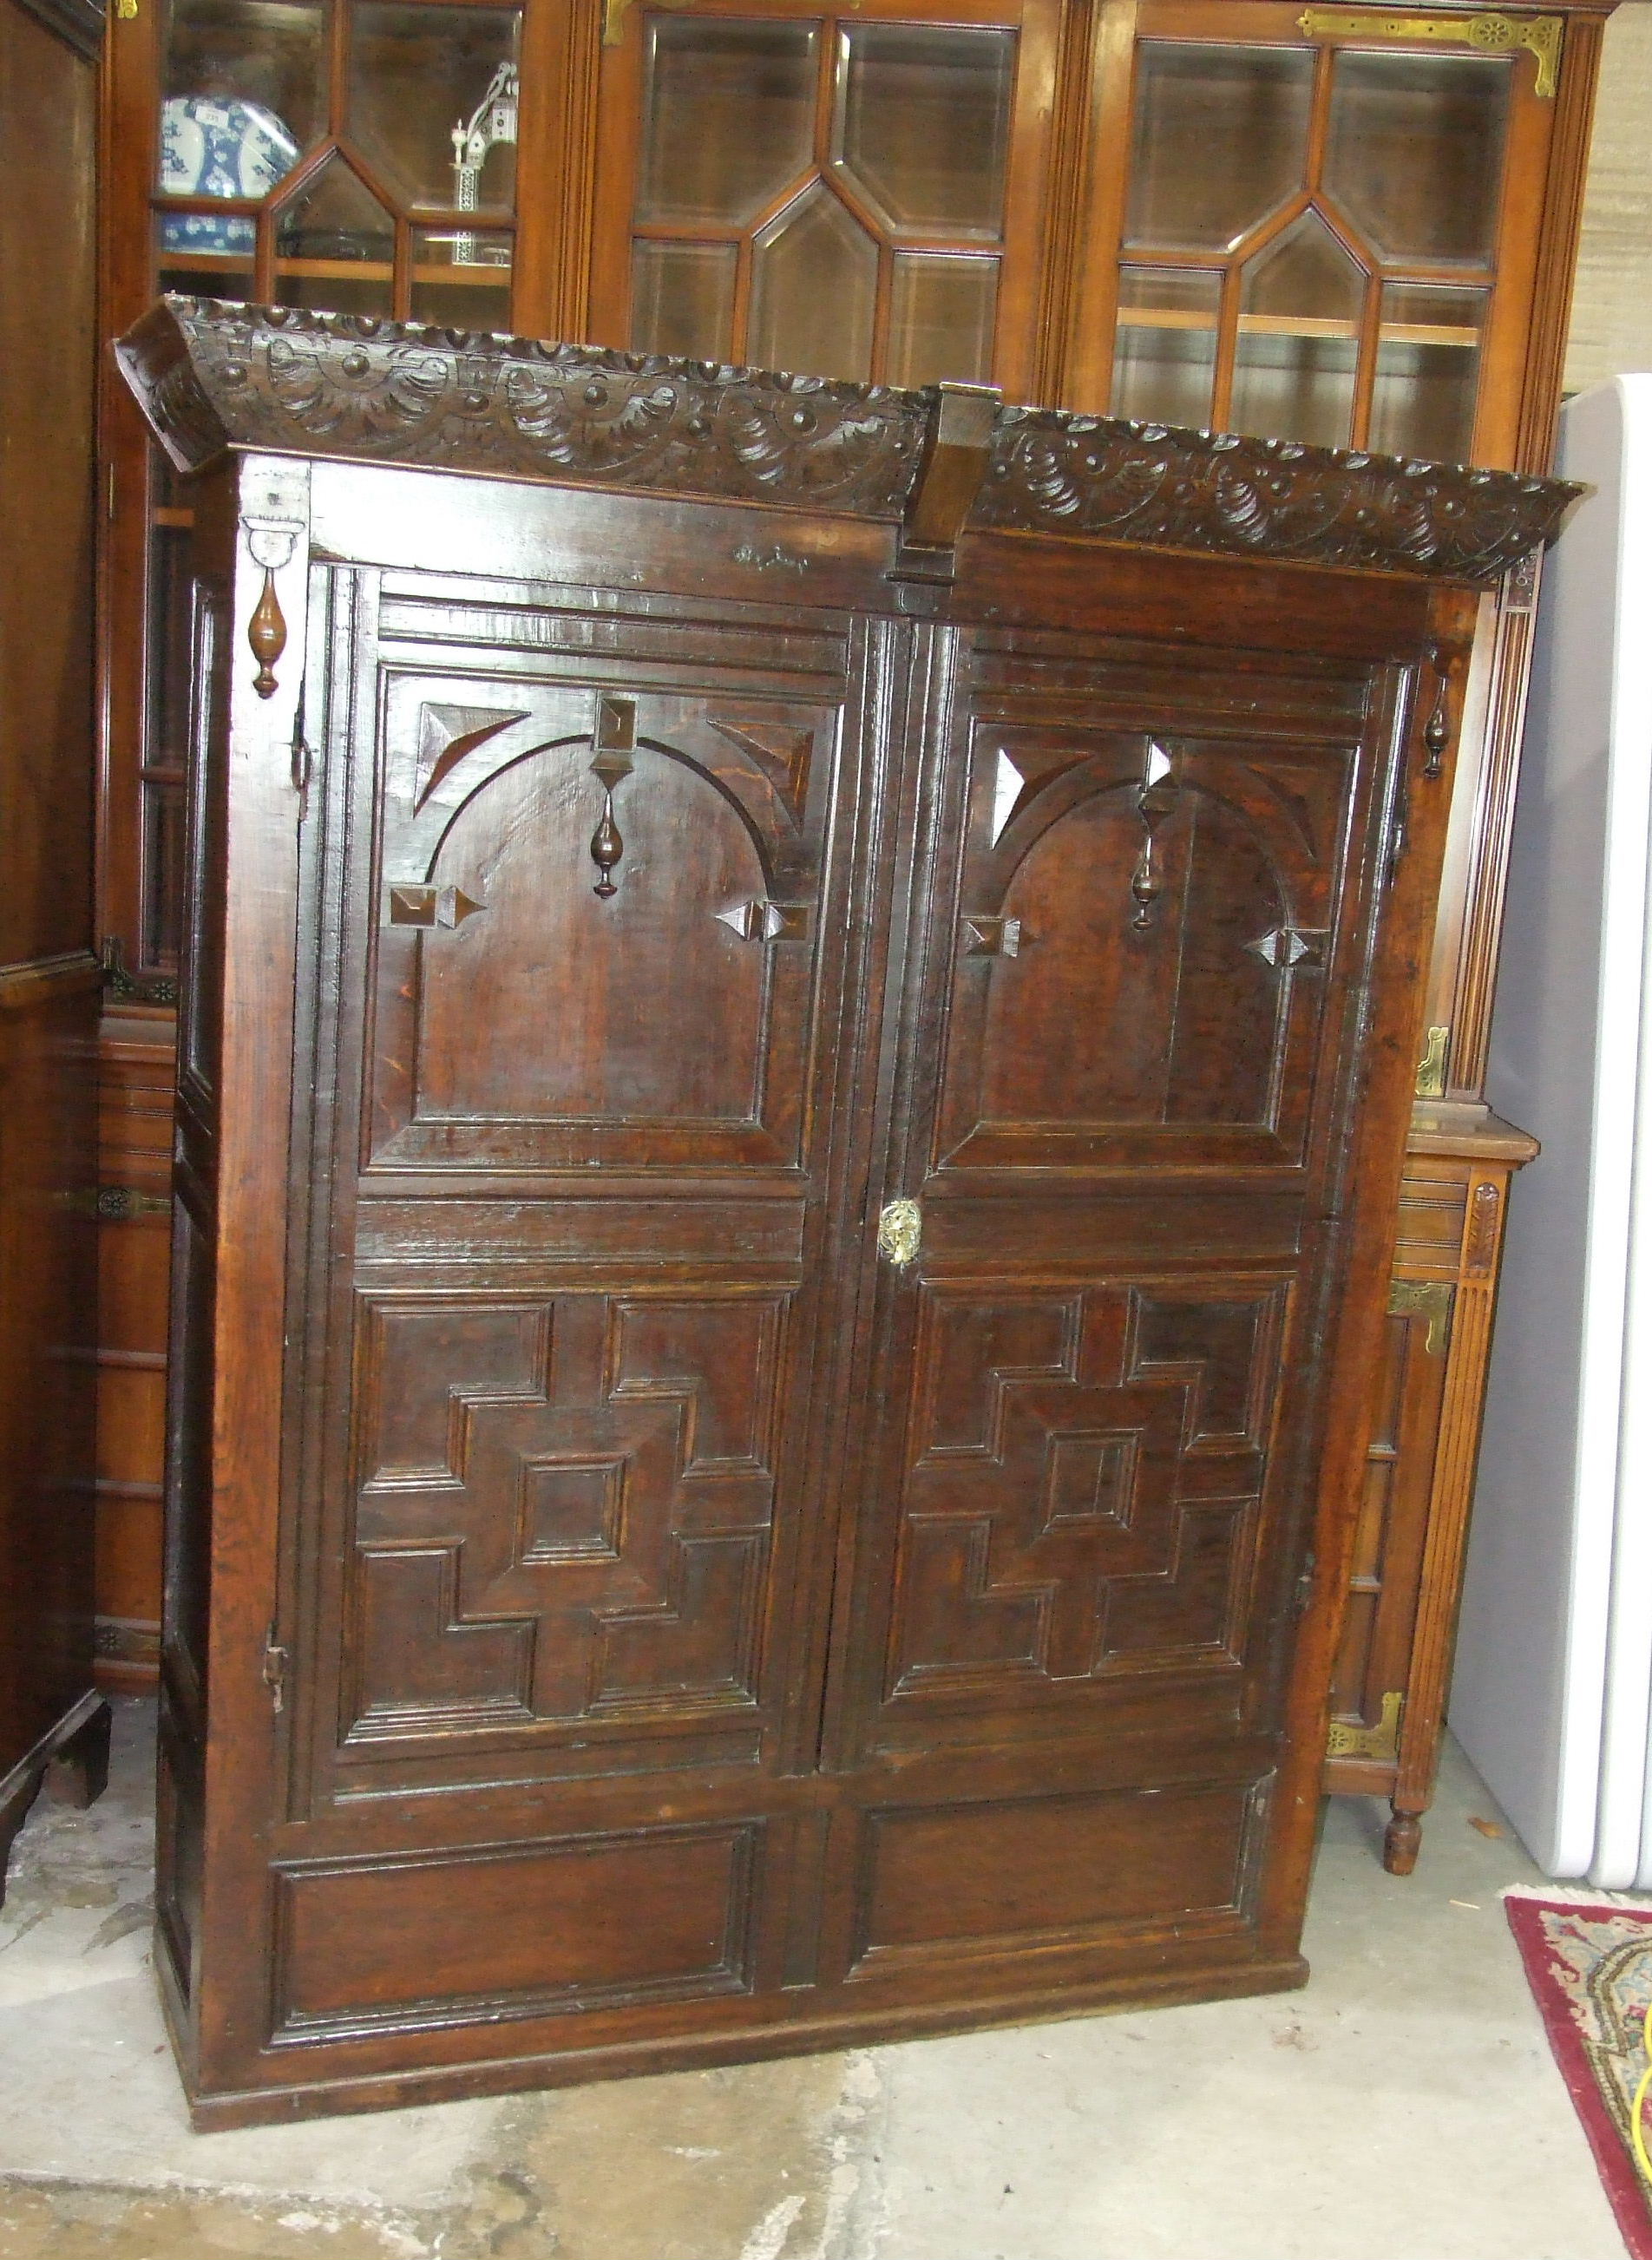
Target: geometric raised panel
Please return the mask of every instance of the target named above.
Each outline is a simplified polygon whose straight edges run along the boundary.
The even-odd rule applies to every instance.
[[[418,708],[418,739],[414,806],[421,808],[439,784],[469,753],[512,724],[526,719],[526,710],[509,710],[426,702]]]
[[[837,709],[833,702],[748,694],[780,654],[772,631],[747,630],[726,652],[706,648],[704,624],[609,622],[599,637],[604,662],[633,664],[598,681],[553,658],[551,680],[499,671],[492,645],[462,672],[455,652],[437,673],[387,657],[379,669],[375,755],[384,780],[383,812],[347,922],[364,915],[378,931],[369,960],[370,1155],[381,1166],[796,1165],[813,1041],[821,854],[837,773]],[[785,654],[840,664],[836,643],[821,650],[783,638]],[[701,690],[665,688],[665,667],[712,677]]]
[[[794,826],[801,826],[807,797],[810,768],[818,727],[818,716],[808,711],[719,709],[705,715],[710,728],[749,757],[774,788]]]
[[[715,916],[733,900],[766,893],[763,869],[742,817],[704,773],[661,754],[638,749],[618,810],[626,842],[609,903],[593,898],[590,842],[604,809],[604,791],[584,747],[547,749],[494,776],[454,819],[432,876],[487,904],[488,914],[426,940],[418,975],[415,1119],[752,1121],[757,1110],[767,1012],[762,955],[740,951],[719,934]],[[490,1027],[533,1033],[533,1041],[490,1041],[477,1018]],[[691,1042],[662,1041],[664,1027],[692,1030]]]
[[[380,1740],[501,1723],[718,1712],[754,1707],[774,1496],[771,1463],[784,1298],[772,1295],[654,1298],[582,1293],[531,1304],[371,1300],[362,1312],[354,1564],[355,1670],[344,1725],[351,1739]]]
[[[1134,905],[1146,838],[1134,783],[1128,791],[1100,790],[1072,804],[1026,847],[998,907],[1041,946],[992,976],[983,1033],[980,1108],[983,1120],[1165,1124],[1265,1124],[1269,1118],[1278,1033],[1277,988],[1244,945],[1280,917],[1278,883],[1255,836],[1242,820],[1205,793],[1186,789],[1154,819],[1150,904]]]
[[[1289,742],[1306,721],[1298,690],[1277,692],[1284,746],[1202,726],[1166,740],[1106,722],[1109,704],[1142,701],[1143,686],[1121,670],[1063,662],[1058,692],[1072,719],[1026,712],[1024,676],[1000,683],[974,725],[936,1167],[1153,1165],[1162,1157],[1191,1158],[1197,1134],[1200,1162],[1273,1168],[1300,1156],[1315,1088],[1313,1065],[1332,933],[1328,921],[1354,768],[1340,695],[1315,685],[1309,726],[1318,743]]]
[[[1243,1649],[1249,1554],[1265,1469],[1264,1445],[1277,1376],[1283,1288],[1273,1284],[1228,1287],[1206,1280],[1087,1289],[1064,1295],[927,1291],[919,1344],[919,1450],[907,1478],[892,1690],[905,1699],[936,1685],[1002,1692],[1006,1677],[1067,1683],[1144,1666],[1231,1666]]]

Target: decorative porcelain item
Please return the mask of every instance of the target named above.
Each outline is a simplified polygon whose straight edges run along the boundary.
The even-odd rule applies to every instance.
[[[517,140],[519,93],[518,71],[512,62],[500,62],[469,121],[460,120],[452,130],[455,207],[463,212],[478,211],[480,175],[490,148],[503,142],[514,146]],[[454,264],[509,264],[509,252],[480,245],[476,236],[464,232],[452,237]]]
[[[169,98],[161,108],[161,188],[168,194],[261,199],[292,168],[301,152],[280,118],[260,105],[239,98],[188,96]],[[197,251],[252,255],[256,224],[249,215],[169,212],[161,218],[161,242],[163,251]]]

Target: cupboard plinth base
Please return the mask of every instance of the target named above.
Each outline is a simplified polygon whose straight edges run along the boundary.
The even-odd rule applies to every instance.
[[[1300,1955],[1232,1966],[1197,1967],[1169,1976],[1136,1977],[1008,1996],[988,2002],[832,2013],[784,2025],[465,2064],[300,2085],[211,2093],[187,2085],[193,2130],[210,2133],[360,2111],[371,2111],[690,2070],[1108,2013],[1299,1990],[1308,1981],[1309,1965]],[[176,2040],[176,2012],[169,1985],[161,1989]]]

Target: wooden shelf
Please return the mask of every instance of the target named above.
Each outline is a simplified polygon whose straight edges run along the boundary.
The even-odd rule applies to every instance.
[[[312,280],[390,282],[393,270],[387,261],[276,259],[275,275]],[[509,288],[512,273],[509,264],[463,263],[415,264],[411,271],[415,285]],[[156,264],[163,270],[207,274],[248,274],[251,261],[242,254],[196,251],[161,252]]]
[[[1241,314],[1239,323],[1240,333],[1354,340],[1358,340],[1359,325],[1353,322],[1328,318]],[[1203,331],[1215,338],[1216,317],[1196,309],[1119,307],[1117,318],[1119,327]],[[1481,343],[1481,331],[1469,326],[1412,324],[1384,324],[1379,330],[1379,342],[1473,347]]]

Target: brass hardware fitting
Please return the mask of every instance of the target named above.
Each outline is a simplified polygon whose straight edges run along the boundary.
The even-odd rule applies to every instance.
[[[1370,1727],[1333,1720],[1327,1732],[1327,1756],[1362,1758],[1391,1763],[1397,1759],[1399,1732],[1405,1700],[1402,1691],[1390,1690],[1382,1699],[1379,1722]]]
[[[1441,1355],[1448,1346],[1455,1301],[1455,1286],[1448,1282],[1392,1279],[1387,1307],[1390,1315],[1426,1317],[1428,1325],[1424,1346],[1429,1355]]]
[[[1450,1025],[1431,1026],[1427,1029],[1425,1047],[1417,1068],[1414,1093],[1417,1098],[1434,1099],[1443,1098],[1445,1093],[1448,1055],[1451,1034]]]
[[[1466,45],[1486,55],[1527,50],[1536,58],[1535,95],[1543,100],[1556,96],[1564,19],[1555,16],[1513,17],[1497,11],[1470,16],[1384,14],[1371,11],[1308,8],[1297,22],[1307,36],[1441,42]]]
[[[916,1200],[902,1198],[886,1205],[879,1215],[877,1239],[879,1250],[897,1269],[904,1269],[912,1262],[919,1254],[921,1240],[921,1210]]]

